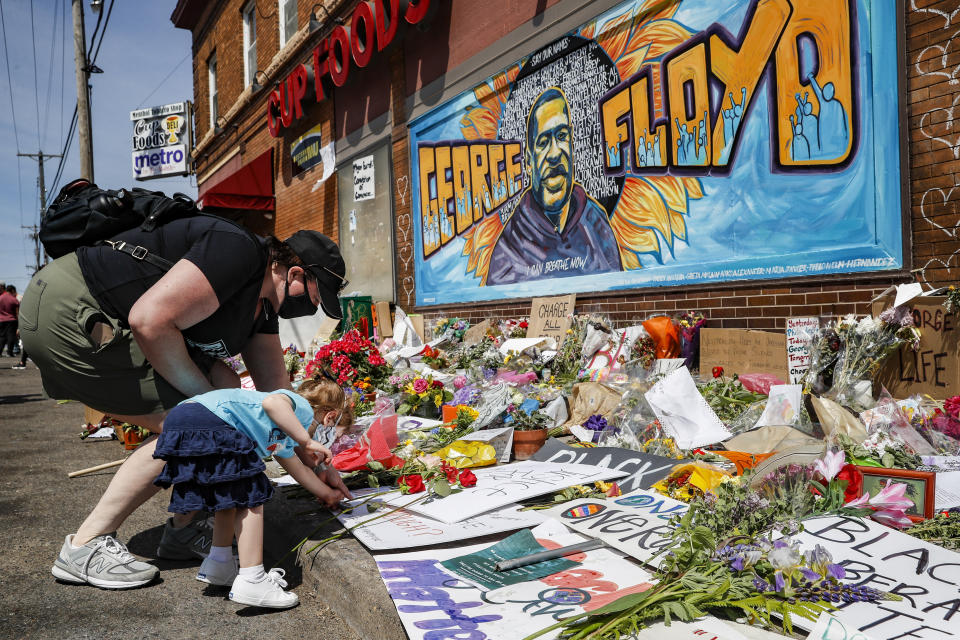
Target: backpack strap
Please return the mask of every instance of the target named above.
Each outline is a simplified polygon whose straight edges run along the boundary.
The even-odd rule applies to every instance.
[[[147,249],[139,245],[133,246],[125,241],[105,240],[104,242],[109,245],[115,250],[125,253],[140,261],[144,261],[164,271],[169,271],[175,264],[163,258],[149,253]]]

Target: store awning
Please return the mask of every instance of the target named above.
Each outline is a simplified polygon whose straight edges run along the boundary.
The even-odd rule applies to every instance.
[[[275,211],[275,205],[272,160],[273,148],[271,148],[218,182],[206,188],[202,184],[199,190],[198,205],[204,209],[225,209]]]

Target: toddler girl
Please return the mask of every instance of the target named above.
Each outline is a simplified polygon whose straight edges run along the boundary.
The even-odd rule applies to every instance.
[[[284,591],[283,569],[264,570],[262,556],[263,524],[263,504],[271,498],[274,489],[264,473],[263,458],[271,455],[301,485],[330,507],[351,494],[328,486],[312,470],[332,457],[327,448],[312,440],[308,431],[319,425],[330,426],[343,417],[345,400],[343,390],[330,380],[306,380],[297,393],[287,390],[262,392],[239,389],[220,389],[196,396],[174,407],[167,416],[153,456],[167,462],[154,484],[165,488],[173,486],[169,511],[177,514],[201,510],[214,511],[213,544],[197,575],[198,580],[216,585],[231,585],[230,599],[241,604],[274,608],[289,608],[299,603],[296,594]],[[240,568],[230,549],[236,533]]]

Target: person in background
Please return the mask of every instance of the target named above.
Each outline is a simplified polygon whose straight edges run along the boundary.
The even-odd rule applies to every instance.
[[[220,388],[239,387],[239,378],[221,359],[240,353],[258,390],[291,389],[278,334],[278,319],[314,315],[321,306],[328,317],[340,318],[339,293],[345,284],[345,264],[335,243],[320,232],[302,229],[285,240],[259,237],[229,220],[203,215],[171,220],[150,231],[135,228],[115,236],[110,243],[80,248],[51,262],[33,276],[21,303],[20,332],[24,347],[40,371],[45,392],[52,398],[75,400],[115,418],[160,434],[167,411],[185,399]],[[102,561],[80,568],[93,584],[122,589],[123,583],[152,579],[158,572],[154,566],[135,560],[113,534],[129,514],[159,490],[153,483],[164,463],[152,457],[157,441],[149,437],[119,468],[102,497],[75,533],[71,544],[101,553]],[[161,558],[185,560],[207,556],[212,538],[210,521],[179,512],[165,524],[157,554]],[[346,490],[335,468],[322,471],[318,478],[333,489]],[[156,256],[174,264],[168,270],[143,257]]]
[[[7,285],[0,290],[0,356],[5,349],[9,357],[14,357],[17,343],[17,334],[19,303],[14,285]]]

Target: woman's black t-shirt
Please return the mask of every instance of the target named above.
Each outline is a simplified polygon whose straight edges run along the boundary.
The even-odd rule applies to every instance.
[[[187,345],[215,358],[225,358],[240,353],[256,333],[278,334],[278,319],[266,303],[257,318],[255,314],[267,266],[268,254],[264,240],[226,219],[203,215],[173,220],[148,232],[138,228],[118,234],[114,239],[145,247],[151,253],[174,263],[181,259],[189,260],[201,270],[214,290],[220,304],[214,314],[181,332]],[[125,325],[132,305],[166,273],[159,268],[113,249],[108,245],[78,248],[79,265],[89,290],[105,312]]]

